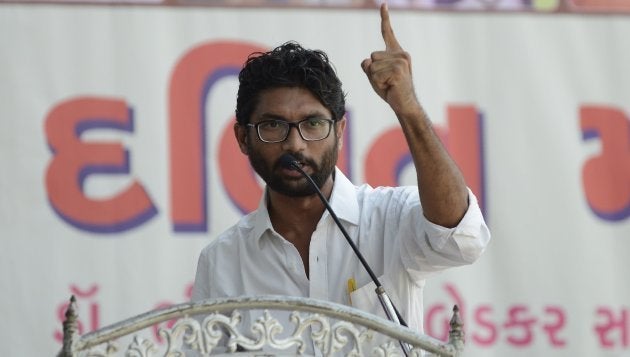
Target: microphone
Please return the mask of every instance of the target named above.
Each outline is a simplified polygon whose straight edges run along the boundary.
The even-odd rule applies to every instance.
[[[363,256],[356,245],[343,226],[332,208],[317,185],[313,180],[301,167],[296,158],[292,155],[287,153],[281,156],[279,160],[282,167],[293,169],[301,173],[309,182],[315,190],[327,210],[342,233],[348,243],[376,286],[375,291],[384,310],[389,320],[406,327],[409,327],[402,316],[396,308],[386,292],[384,288]],[[400,341],[401,346],[406,356],[410,354],[410,349],[408,345]]]

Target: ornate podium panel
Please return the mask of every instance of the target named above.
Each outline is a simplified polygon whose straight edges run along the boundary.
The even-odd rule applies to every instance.
[[[245,297],[207,300],[193,303],[184,303],[161,309],[150,311],[83,335],[77,335],[76,303],[73,296],[66,313],[63,347],[58,356],[62,357],[79,356],[99,357],[103,356],[162,356],[166,357],[223,355],[256,356],[320,355],[327,356],[405,356],[401,346],[405,345],[408,356],[424,356],[432,354],[442,356],[459,356],[463,349],[462,323],[455,305],[448,342],[443,342],[376,316],[344,305],[307,298],[279,296]],[[150,340],[139,336],[139,332],[157,324],[174,319],[178,319],[171,328],[161,328],[158,333],[165,342],[161,347]],[[252,311],[256,311],[254,319],[246,318]]]

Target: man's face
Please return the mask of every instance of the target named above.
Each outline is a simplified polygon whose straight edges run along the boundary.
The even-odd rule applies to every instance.
[[[315,191],[304,177],[297,171],[282,166],[279,159],[284,154],[291,153],[300,164],[303,170],[311,176],[320,189],[331,179],[334,170],[340,148],[343,131],[345,127],[345,118],[335,124],[328,137],[319,141],[306,141],[302,139],[296,128],[292,127],[286,140],[278,143],[268,143],[261,141],[253,127],[236,126],[235,132],[241,149],[248,157],[253,168],[272,190],[288,196],[297,197],[312,195]],[[250,123],[255,124],[264,120],[276,119],[294,123],[307,118],[319,118],[332,119],[332,114],[311,92],[304,88],[296,87],[282,87],[265,90],[261,93],[258,104],[251,116]]]

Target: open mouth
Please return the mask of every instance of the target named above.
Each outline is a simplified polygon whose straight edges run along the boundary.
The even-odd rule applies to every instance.
[[[298,165],[301,169],[304,169],[305,165],[305,163],[301,161],[295,161],[294,163]]]
[[[303,178],[304,173],[307,173],[309,165],[305,161],[301,161],[295,160],[290,165],[282,167],[282,170],[287,177],[291,177],[293,179],[299,179]]]

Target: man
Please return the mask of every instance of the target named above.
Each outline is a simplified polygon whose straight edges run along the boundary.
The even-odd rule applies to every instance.
[[[422,332],[422,289],[427,275],[447,268],[471,263],[479,257],[490,238],[475,197],[468,189],[460,172],[441,144],[431,127],[431,123],[415,95],[412,81],[410,57],[399,45],[391,27],[387,8],[384,4],[381,8],[381,28],[386,50],[374,52],[360,64],[376,93],[391,106],[402,127],[417,171],[418,187],[383,187],[355,186],[335,167],[346,124],[341,84],[324,53],[305,49],[294,43],[288,43],[266,53],[252,54],[240,74],[234,132],[241,150],[267,185],[259,207],[221,235],[201,252],[193,292],[193,300],[246,295],[284,295],[308,297],[346,304],[383,316],[370,279],[313,189],[298,171],[283,166],[280,158],[288,153],[294,156],[303,170],[311,175],[334,209],[351,238],[365,257],[411,328]],[[358,289],[348,294],[348,281],[356,282]]]

